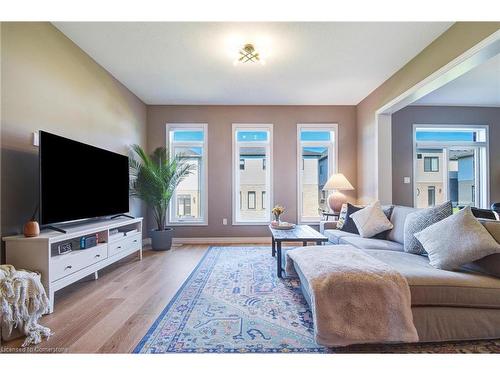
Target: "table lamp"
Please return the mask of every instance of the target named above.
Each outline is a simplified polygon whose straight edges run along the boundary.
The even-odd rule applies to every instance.
[[[335,213],[339,213],[343,204],[346,203],[346,199],[345,195],[340,191],[345,190],[354,190],[354,188],[344,175],[341,173],[336,173],[331,176],[326,183],[322,189],[326,191],[330,190],[334,191],[327,198],[329,208]]]

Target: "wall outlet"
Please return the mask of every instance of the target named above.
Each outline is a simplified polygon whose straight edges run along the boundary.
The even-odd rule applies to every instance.
[[[227,218],[223,218],[222,223],[223,225],[227,225]]]
[[[404,184],[410,184],[411,181],[410,177],[406,177],[408,176],[404,177],[403,176],[403,180]]]

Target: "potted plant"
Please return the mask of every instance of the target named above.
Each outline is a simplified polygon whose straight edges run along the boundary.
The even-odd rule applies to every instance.
[[[133,157],[130,158],[131,191],[131,195],[140,199],[145,202],[152,211],[156,224],[156,228],[151,231],[152,245],[152,250],[170,250],[172,242],[172,236],[173,228],[166,228],[167,209],[175,190],[180,182],[186,177],[192,173],[193,167],[180,155],[171,158],[167,148],[163,147],[157,147],[150,156],[138,145],[132,145]]]

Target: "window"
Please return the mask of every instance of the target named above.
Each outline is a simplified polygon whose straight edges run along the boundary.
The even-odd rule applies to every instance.
[[[424,157],[424,172],[438,172],[439,170],[439,158],[437,157]]]
[[[237,225],[242,224],[261,225],[269,222],[271,217],[270,209],[272,200],[271,194],[265,194],[271,191],[272,171],[272,124],[233,124],[233,224]],[[263,200],[258,204],[257,197]],[[243,163],[244,168],[240,168]]]
[[[256,192],[254,191],[249,191],[248,194],[247,205],[248,203],[248,209],[252,209],[252,210],[256,209]]]
[[[169,225],[207,225],[207,146],[206,142],[207,130],[207,124],[167,124],[167,141],[170,157],[177,157],[183,159],[193,166],[193,173],[181,181],[174,192],[172,198],[169,208]]]
[[[467,205],[485,208],[488,206],[489,196],[488,177],[489,171],[487,155],[488,141],[488,126],[442,125],[414,125],[414,205],[420,208],[438,205],[450,199],[455,211]]]
[[[192,199],[191,195],[177,195],[177,215],[178,217],[187,216],[191,216],[191,199]]]
[[[298,219],[299,223],[310,223],[319,222],[320,218],[319,213],[319,209],[328,211],[327,202],[326,197],[328,193],[323,191],[323,187],[331,175],[336,172],[337,149],[336,145],[337,129],[337,124],[297,124],[297,147],[298,153],[297,157],[298,179]]]
[[[435,206],[435,186],[428,186],[428,206],[430,207]]]

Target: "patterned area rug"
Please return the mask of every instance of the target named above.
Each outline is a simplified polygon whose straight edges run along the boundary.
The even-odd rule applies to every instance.
[[[317,345],[313,338],[313,324],[311,312],[300,290],[299,280],[293,279],[278,279],[275,274],[275,258],[271,257],[270,247],[211,247],[195,269],[135,349],[133,353],[340,353],[483,353],[500,352],[500,340],[454,343],[423,344],[371,345],[358,345],[345,348],[330,349]]]

